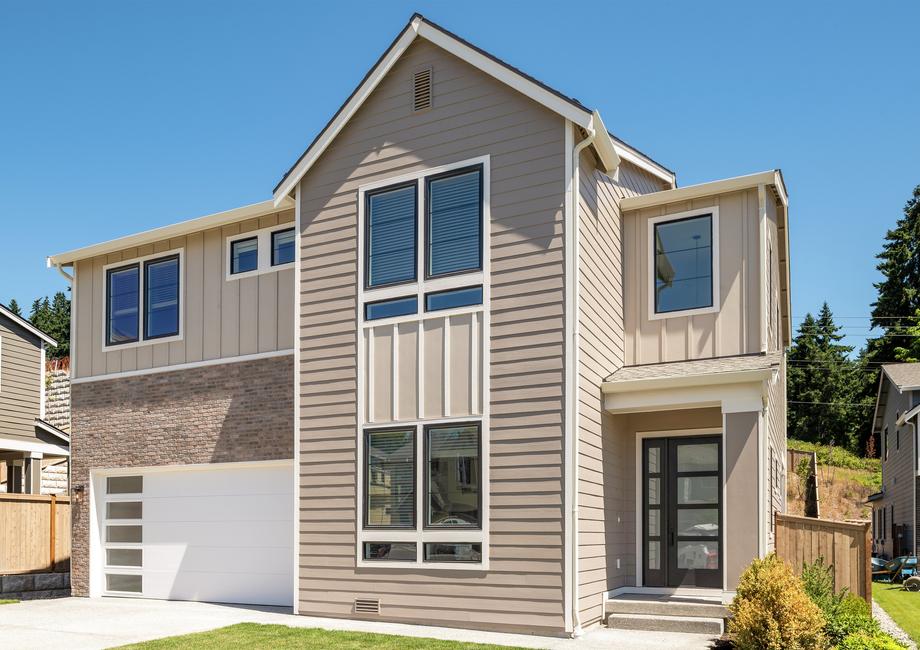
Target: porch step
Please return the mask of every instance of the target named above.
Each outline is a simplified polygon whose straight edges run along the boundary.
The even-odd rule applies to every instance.
[[[698,633],[718,635],[724,633],[725,621],[729,616],[729,610],[717,600],[707,598],[665,595],[641,594],[625,594],[605,601],[606,626],[613,628],[635,630]]]

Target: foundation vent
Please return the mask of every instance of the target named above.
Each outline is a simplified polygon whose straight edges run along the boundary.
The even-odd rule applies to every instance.
[[[430,67],[416,71],[413,76],[413,111],[416,112],[430,108],[432,105],[432,70]]]
[[[379,599],[356,599],[354,602],[354,607],[355,613],[372,614],[380,614],[380,604]]]

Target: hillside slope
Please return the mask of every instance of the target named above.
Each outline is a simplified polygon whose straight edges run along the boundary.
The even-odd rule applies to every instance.
[[[881,485],[881,468],[879,459],[859,457],[839,447],[824,446],[797,440],[788,440],[789,449],[816,452],[818,465],[817,480],[820,518],[837,520],[871,520],[871,509],[866,501],[869,495],[879,490]],[[804,515],[805,476],[802,468],[788,467],[787,472],[787,513],[795,515]]]

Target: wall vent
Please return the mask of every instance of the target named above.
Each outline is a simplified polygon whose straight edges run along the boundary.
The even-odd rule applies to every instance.
[[[380,614],[380,604],[379,599],[356,599],[354,602],[354,607],[355,613],[376,614]]]
[[[428,67],[415,72],[413,76],[413,111],[415,112],[427,109],[432,106],[432,69]]]

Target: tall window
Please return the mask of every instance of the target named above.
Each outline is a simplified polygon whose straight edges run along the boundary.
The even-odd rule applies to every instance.
[[[176,254],[165,257],[146,260],[107,270],[105,275],[106,287],[106,332],[105,341],[107,346],[114,346],[146,340],[151,340],[178,335],[180,330],[180,257]]]
[[[369,431],[365,433],[366,492],[365,503],[365,525],[369,527],[388,528],[415,528],[415,430],[409,429],[392,431]]]
[[[713,213],[672,220],[656,220],[652,222],[652,254],[654,314],[663,314],[715,307],[714,223]]]
[[[417,245],[417,186],[413,185],[384,189],[367,195],[367,216],[366,287],[376,287],[414,281],[416,277],[416,266],[415,253]]]

